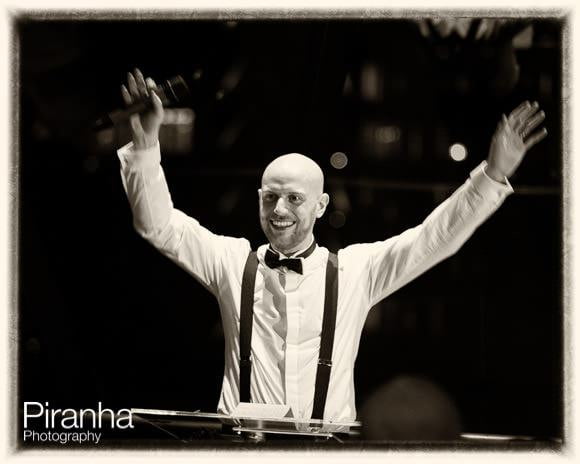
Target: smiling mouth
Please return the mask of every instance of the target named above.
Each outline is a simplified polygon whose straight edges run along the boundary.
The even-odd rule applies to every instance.
[[[294,225],[296,221],[280,220],[271,220],[269,221],[273,228],[277,230],[283,230],[288,228]]]

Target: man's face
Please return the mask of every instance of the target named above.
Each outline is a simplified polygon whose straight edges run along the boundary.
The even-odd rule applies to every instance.
[[[287,255],[306,247],[310,243],[315,222],[317,218],[323,215],[329,197],[322,193],[322,178],[315,169],[319,170],[318,166],[309,159],[298,159],[291,163],[292,159],[285,159],[281,157],[274,161],[266,170],[262,179],[262,187],[259,191],[260,220],[262,228],[267,238],[275,249]],[[294,155],[284,155],[290,157]]]

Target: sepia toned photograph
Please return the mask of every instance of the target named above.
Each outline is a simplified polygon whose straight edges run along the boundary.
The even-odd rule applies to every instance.
[[[14,452],[89,450],[345,451],[438,450],[562,452],[567,443],[565,386],[565,243],[568,116],[566,72],[569,19],[565,12],[488,11],[283,13],[216,10],[212,12],[137,13],[27,12],[12,17],[15,197],[13,289],[12,444]]]

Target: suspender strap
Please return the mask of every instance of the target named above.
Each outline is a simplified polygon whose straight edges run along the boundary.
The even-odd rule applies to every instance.
[[[329,253],[326,271],[326,282],[323,319],[319,357],[316,376],[314,402],[312,414],[312,419],[323,419],[324,412],[329,383],[332,364],[332,357],[333,345],[336,321],[338,286],[338,268],[337,255],[333,253]]]
[[[255,283],[255,279],[258,263],[256,252],[252,251],[249,254],[245,265],[242,282],[240,310],[240,362],[239,366],[240,376],[240,402],[250,402],[251,359],[250,356],[253,319],[254,293]]]
[[[332,354],[336,321],[338,286],[338,265],[337,254],[329,253],[326,271],[324,310],[319,357],[316,376],[314,400],[312,419],[323,419],[332,365]],[[242,282],[240,317],[240,402],[250,402],[251,358],[250,359],[253,316],[254,293],[255,281],[258,263],[256,252],[250,252],[245,265]]]

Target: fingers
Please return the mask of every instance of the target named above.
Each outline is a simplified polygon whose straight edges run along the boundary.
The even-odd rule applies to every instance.
[[[143,99],[149,97],[149,94],[147,86],[145,82],[144,76],[138,68],[135,68],[134,73],[134,75],[137,87],[139,94]]]
[[[510,128],[510,126],[508,118],[505,114],[502,114],[502,119],[499,124],[498,127],[499,128]]]
[[[525,143],[524,143],[526,150],[528,150],[547,136],[547,131],[544,127],[542,130],[535,133],[531,135]]]
[[[532,115],[536,113],[540,105],[536,101],[532,104],[526,101],[526,105],[522,111],[518,113],[517,117],[514,118],[513,121],[510,121],[515,132],[521,134],[525,127],[526,122]]]
[[[127,79],[128,89],[133,101],[138,100],[140,96],[136,81],[132,73],[128,71],[127,75]]]
[[[523,139],[535,129],[545,118],[545,114],[542,110],[538,112],[539,108],[538,102],[531,103],[527,101],[518,106],[515,110],[513,110],[508,119],[510,129],[512,130]]]
[[[163,112],[163,106],[161,98],[158,95],[158,90],[157,86],[155,82],[152,78],[148,77],[145,81],[153,105],[153,109],[158,116],[162,116]]]
[[[521,133],[522,138],[526,138],[528,134],[530,134],[545,118],[545,112],[541,111],[536,114],[528,120],[524,122],[523,127]]]
[[[529,101],[524,101],[526,102],[521,103],[518,107],[511,112],[508,119],[513,124],[520,116],[530,105]]]
[[[145,81],[147,88],[150,91],[157,91],[157,86],[154,80],[150,77],[147,77]]]
[[[523,145],[526,151],[542,140],[547,136],[547,130],[544,128],[537,130],[532,134],[533,131],[538,128],[545,118],[545,111],[539,111],[539,106],[538,102],[533,102],[525,101],[510,113],[508,117],[504,114],[498,125],[498,130],[505,131],[505,134],[513,138]]]
[[[158,116],[162,116],[163,114],[163,106],[162,101],[158,95],[153,91],[152,93],[151,91],[151,97],[153,104],[153,109],[156,115]]]
[[[156,92],[158,91],[155,83],[152,78],[145,79],[142,73],[139,69],[135,68],[133,72],[127,72],[127,84],[121,86],[121,92],[124,103],[128,106],[140,103],[140,106],[134,109],[140,112],[132,112],[128,119],[132,134],[133,141],[136,147],[150,146],[152,140],[156,140],[158,135],[159,129],[163,116],[163,107],[162,102]],[[150,102],[150,104],[143,105],[141,104]]]
[[[156,92],[158,92],[158,88],[154,80],[150,78],[145,79],[141,71],[136,67],[133,73],[129,72],[127,74],[127,86],[123,85],[121,87],[121,94],[126,107],[132,104],[136,101],[148,98],[151,98],[154,110],[158,114],[162,114],[162,102]]]
[[[128,72],[127,77],[128,91],[133,102],[139,100],[147,98],[149,95],[145,81],[143,75],[139,69],[135,68],[134,73]]]
[[[123,100],[126,106],[128,106],[132,104],[133,102],[133,100],[126,86],[122,84],[121,88],[121,92]]]

